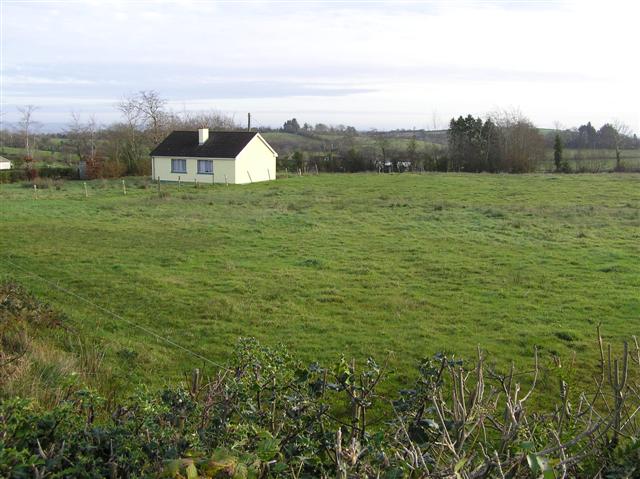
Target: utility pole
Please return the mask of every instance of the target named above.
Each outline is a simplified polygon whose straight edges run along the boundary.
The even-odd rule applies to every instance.
[[[251,114],[250,112],[247,114],[248,116],[247,131],[251,131]]]

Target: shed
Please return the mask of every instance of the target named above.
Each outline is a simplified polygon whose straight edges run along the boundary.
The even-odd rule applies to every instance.
[[[12,169],[12,165],[11,161],[4,157],[0,156],[0,170],[8,170]]]

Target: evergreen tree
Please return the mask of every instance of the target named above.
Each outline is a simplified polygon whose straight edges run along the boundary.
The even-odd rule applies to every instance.
[[[301,128],[296,118],[292,118],[294,119],[288,120],[283,124],[283,126],[282,130],[289,133],[294,133],[294,134],[299,132]]]
[[[581,125],[578,129],[579,138],[578,141],[578,148],[595,148],[596,145],[597,133],[595,129],[589,121],[586,125]]]
[[[556,134],[554,144],[554,160],[556,171],[561,171],[562,167],[563,146],[561,138],[559,134]]]
[[[498,128],[491,119],[487,119],[482,128],[482,153],[484,160],[483,166],[484,171],[493,172],[501,171],[502,167],[502,161],[500,149],[500,132]]]

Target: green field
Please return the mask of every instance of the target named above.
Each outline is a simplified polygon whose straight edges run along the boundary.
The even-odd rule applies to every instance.
[[[612,171],[616,165],[616,154],[615,149],[572,149],[568,148],[563,150],[563,157],[568,160],[571,171],[600,172]],[[621,150],[621,165],[628,170],[640,171],[640,149],[632,149],[630,150]],[[553,171],[555,167],[553,160],[553,149],[547,149],[544,162],[539,165],[538,169],[541,171]]]
[[[67,313],[74,332],[104,342],[108,359],[118,367],[155,385],[174,378],[202,362],[20,271],[5,262],[9,260],[213,360],[223,362],[240,336],[254,336],[268,344],[285,343],[300,359],[330,361],[343,355],[361,360],[371,354],[381,359],[393,351],[391,364],[399,370],[398,380],[422,357],[438,351],[453,351],[470,358],[479,344],[499,363],[513,362],[527,369],[535,345],[541,348],[543,366],[556,354],[569,361],[574,351],[592,367],[598,362],[593,346],[596,325],[602,321],[605,338],[618,340],[640,332],[640,174],[562,175],[407,174],[395,175],[335,175],[290,177],[274,182],[242,186],[191,187],[162,184],[160,198],[154,186],[129,179],[127,196],[123,196],[120,181],[88,183],[89,197],[85,198],[82,182],[67,182],[60,187],[41,190],[37,201],[30,189],[15,185],[0,185],[0,278],[14,278]]]
[[[34,162],[36,167],[51,166],[64,166],[64,156],[61,152],[37,149],[33,151]],[[25,155],[25,148],[2,146],[0,150],[0,156],[4,156],[11,160],[22,159]]]

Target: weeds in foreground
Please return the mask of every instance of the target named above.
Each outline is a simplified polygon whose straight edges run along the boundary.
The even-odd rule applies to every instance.
[[[56,406],[82,384],[98,387],[101,391],[107,392],[102,384],[112,380],[110,370],[103,362],[105,353],[100,344],[80,337],[67,327],[65,314],[38,300],[17,283],[11,281],[0,284],[0,400],[18,396],[35,399],[42,406]],[[59,333],[64,339],[64,344],[57,346],[48,333]]]

